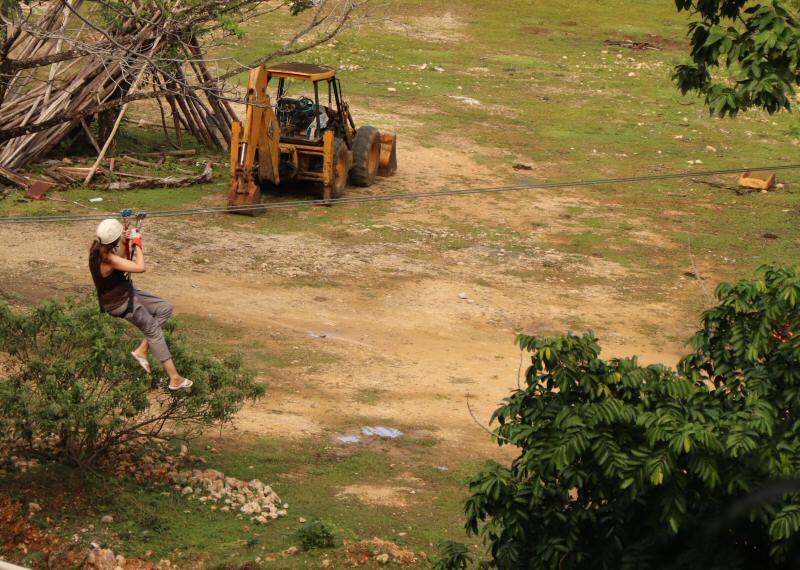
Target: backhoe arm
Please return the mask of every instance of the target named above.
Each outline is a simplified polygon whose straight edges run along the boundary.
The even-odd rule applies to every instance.
[[[251,70],[246,98],[246,112],[244,125],[234,121],[232,128],[231,147],[231,179],[228,205],[233,206],[259,204],[261,196],[261,183],[269,182],[279,185],[280,141],[280,126],[271,106],[267,90],[269,78],[265,67],[262,65]]]

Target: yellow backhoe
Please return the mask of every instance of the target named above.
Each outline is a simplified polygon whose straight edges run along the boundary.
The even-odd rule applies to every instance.
[[[357,186],[370,186],[377,176],[391,176],[397,169],[396,135],[381,132],[370,126],[356,127],[347,103],[342,98],[341,85],[334,69],[323,66],[300,63],[284,63],[270,67],[260,66],[250,71],[245,122],[233,124],[231,147],[231,181],[228,205],[236,206],[260,204],[262,190],[273,189],[290,180],[307,180],[321,183],[325,201],[342,196],[348,182]],[[271,103],[268,88],[273,79],[277,80],[275,104]],[[320,96],[327,97],[327,105],[320,104]],[[304,85],[310,97],[302,92]]]

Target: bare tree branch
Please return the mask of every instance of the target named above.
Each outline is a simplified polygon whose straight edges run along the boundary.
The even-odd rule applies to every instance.
[[[217,148],[230,141],[231,122],[237,118],[229,102],[242,102],[239,85],[228,81],[247,70],[280,57],[296,55],[328,41],[343,30],[358,9],[370,0],[318,0],[304,17],[304,24],[283,46],[244,65],[230,58],[215,58],[217,75],[208,71],[206,55],[212,43],[237,32],[230,22],[257,15],[267,15],[296,7],[296,0],[201,0],[185,6],[178,0],[168,4],[137,0],[122,4],[111,0],[53,0],[35,4],[47,10],[34,16],[34,4],[24,4],[16,14],[0,14],[0,33],[5,25],[5,40],[0,45],[0,165],[16,169],[45,154],[64,137],[78,127],[82,136],[88,122],[136,100],[166,98],[176,127],[184,127],[205,144]],[[140,93],[134,93],[135,79],[145,80]],[[107,146],[101,127],[100,145]]]

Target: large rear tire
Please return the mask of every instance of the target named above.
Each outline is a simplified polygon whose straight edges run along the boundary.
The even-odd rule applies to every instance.
[[[367,126],[363,126],[357,130],[353,145],[353,165],[349,172],[350,181],[353,185],[358,186],[367,187],[372,185],[377,175],[380,163],[381,147],[381,141],[380,132],[375,127]]]

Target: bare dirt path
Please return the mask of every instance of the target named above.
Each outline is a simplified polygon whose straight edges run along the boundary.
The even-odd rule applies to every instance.
[[[172,300],[178,316],[191,316],[190,326],[219,330],[227,346],[265,357],[254,361],[269,389],[269,397],[243,411],[236,426],[245,433],[275,437],[327,437],[357,432],[362,425],[383,424],[397,427],[415,437],[435,439],[443,451],[460,456],[486,453],[495,447],[467,413],[467,398],[483,421],[516,384],[520,355],[513,345],[515,331],[542,333],[590,328],[600,335],[609,356],[637,353],[645,360],[674,364],[682,351],[679,343],[666,337],[686,338],[680,315],[668,302],[633,297],[625,287],[627,272],[614,263],[538,248],[535,233],[524,237],[513,252],[474,234],[457,232],[437,224],[437,211],[429,201],[394,205],[388,224],[405,239],[385,242],[379,236],[385,224],[348,223],[339,238],[297,231],[275,235],[249,231],[247,219],[210,227],[205,220],[151,222],[145,232],[151,270],[136,279],[137,285]],[[0,226],[0,296],[13,303],[26,304],[52,295],[91,292],[85,257],[95,224],[59,226]],[[379,190],[412,189],[420,180],[443,185],[465,171],[481,182],[490,177],[467,157],[422,149],[406,163],[418,165],[383,183]],[[451,215],[476,226],[489,219],[518,229],[531,226],[520,198],[470,197],[446,205]],[[536,216],[559,211],[567,197],[536,197]],[[457,249],[441,245],[449,239],[461,240]],[[535,280],[524,277],[531,268],[542,273]]]

